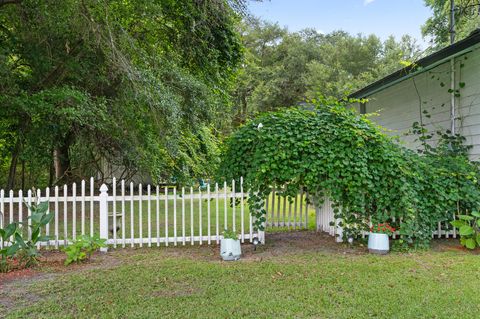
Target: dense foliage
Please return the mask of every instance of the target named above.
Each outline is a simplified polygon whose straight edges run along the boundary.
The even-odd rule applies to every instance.
[[[226,120],[222,113],[228,112],[229,102],[227,90],[231,84],[242,55],[242,46],[235,26],[240,17],[236,10],[244,10],[244,0],[187,1],[165,0],[65,1],[13,0],[0,2],[0,134],[0,182],[10,188],[36,186],[74,180],[81,177],[96,176],[100,181],[112,174],[127,178],[139,173],[154,180],[185,179],[195,175],[206,176],[217,159],[216,136]]]
[[[424,0],[426,6],[430,7],[433,13],[432,17],[430,17],[422,27],[422,32],[424,36],[431,37],[432,46],[435,48],[442,47],[450,44],[450,18],[451,8],[450,6],[451,0]],[[480,2],[477,0],[455,0],[455,37],[456,41],[460,40],[468,36],[471,32],[479,27],[480,23]]]
[[[403,62],[414,60],[418,56],[420,51],[413,38],[405,36],[398,41],[391,37],[384,41],[373,35],[351,35],[342,31],[335,31],[328,34],[322,34],[313,29],[307,29],[297,32],[290,32],[278,25],[251,18],[242,25],[242,39],[245,46],[245,62],[242,67],[232,94],[235,100],[234,119],[236,124],[243,123],[259,112],[275,110],[304,102],[305,100],[320,95],[341,98],[387,74],[403,67]]]
[[[294,197],[301,188],[309,193],[311,201],[318,205],[326,195],[333,201],[336,215],[341,221],[345,236],[356,235],[361,230],[368,230],[368,223],[388,223],[399,230],[406,243],[424,245],[428,243],[438,222],[449,220],[459,211],[477,209],[480,198],[480,188],[478,182],[479,171],[477,166],[469,162],[465,155],[450,152],[450,147],[439,147],[437,153],[420,155],[399,145],[365,116],[359,115],[341,105],[317,103],[309,109],[290,109],[280,112],[267,113],[244,125],[227,140],[220,174],[227,179],[244,175],[244,186],[250,189],[250,201],[255,209],[253,213],[257,221],[256,226],[262,229],[265,211],[259,203],[268,196],[274,185],[283,196]]]

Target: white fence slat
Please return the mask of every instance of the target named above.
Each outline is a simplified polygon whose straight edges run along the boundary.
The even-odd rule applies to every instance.
[[[23,222],[23,205],[22,207],[23,199],[23,192],[24,191],[20,190],[18,192],[18,199],[19,197],[18,205],[17,210],[18,208],[18,220],[19,222]]]
[[[151,186],[149,183],[147,186],[147,194],[148,198],[147,203],[147,223],[148,231],[147,229],[148,239],[148,247],[151,247],[152,242],[151,229]]]
[[[276,225],[277,227],[280,226],[280,219],[281,203],[281,197],[278,193],[277,196],[277,212]]]
[[[77,186],[76,188],[76,183],[73,183],[72,186],[72,195],[73,199],[72,206],[72,236],[73,240],[75,240],[77,236],[76,237],[77,230],[76,232],[77,224],[77,218],[76,209],[77,199],[76,192]]]
[[[164,190],[165,192],[165,245],[168,246],[168,241],[167,239],[169,238],[168,223],[168,189],[166,186]]]
[[[92,176],[90,179],[90,236],[93,236],[94,234],[94,180]]]
[[[207,185],[207,231],[208,243],[210,246],[211,242],[211,201],[210,182]]]
[[[190,237],[191,245],[194,245],[194,202],[193,191],[193,187],[190,187]]]
[[[34,194],[35,198],[35,203],[39,203],[38,204],[42,201],[40,201],[41,197],[41,190],[39,189],[37,189],[35,196]],[[38,242],[36,246],[37,246],[37,249],[40,249],[41,247],[40,242]],[[39,236],[42,236],[43,232],[42,234],[42,229],[40,229],[39,234]],[[28,214],[31,215],[31,212]],[[47,210],[48,212],[48,209]]]
[[[232,228],[235,233],[236,229],[236,205],[235,201],[236,199],[234,195],[235,193],[235,180],[232,180],[231,200],[232,202]]]
[[[31,211],[29,208],[32,204],[32,191],[29,189],[27,192],[27,223],[28,227],[27,228],[28,238],[30,239],[32,234],[30,226],[31,226],[31,219],[29,218],[31,215]],[[23,210],[23,203],[19,203],[19,208],[22,212]]]
[[[282,224],[283,226],[287,226],[286,221],[286,214],[287,198],[285,195],[283,198],[283,207],[282,211],[283,215],[282,221],[283,220]]]
[[[0,191],[0,228],[4,228],[6,226],[5,223],[5,219],[4,200],[4,191],[2,188]],[[4,239],[0,238],[0,249],[3,249],[3,240]]]
[[[9,222],[10,224],[13,223],[14,219],[13,217],[14,213],[13,211],[14,207],[13,202],[14,193],[13,190],[10,190],[9,193]]]
[[[82,236],[85,235],[85,180],[82,180],[81,183],[81,232]]]
[[[202,196],[201,187],[199,187],[199,238],[200,236],[199,244],[201,245],[203,244],[202,237]]]
[[[157,243],[157,247],[160,246],[160,194],[159,185],[156,185],[156,227]]]
[[[122,224],[121,229],[122,227],[122,248],[125,248],[126,244],[125,225],[126,220],[125,219],[126,212],[125,207],[125,182],[122,178],[121,185],[121,209],[122,217],[121,215]]]
[[[305,224],[305,229],[308,229],[309,223],[309,219],[308,221],[309,215],[309,201],[310,199],[308,191],[306,193],[306,207]]]
[[[227,183],[225,180],[224,185],[224,230],[228,229],[228,217],[227,200],[228,202],[227,195]]]
[[[294,229],[297,229],[297,215],[298,199],[298,195],[295,196],[294,205]]]
[[[219,242],[219,190],[218,183],[215,183],[215,193],[216,211],[216,239],[217,245]]]
[[[266,218],[265,226],[267,226],[270,221],[270,218],[268,217],[269,213],[269,198],[268,196],[270,196],[269,194],[267,197],[265,200],[264,209],[265,207],[265,220]]]
[[[134,232],[135,228],[134,219],[134,186],[132,181],[130,184],[130,231],[131,243],[130,241],[131,247],[134,247],[135,242],[134,239]]]
[[[59,194],[59,190],[58,186],[55,186],[54,192],[55,198],[55,204],[54,208],[55,214],[55,239],[55,249],[58,249],[59,245],[59,200],[58,202]]]
[[[241,196],[240,201],[240,205],[241,223],[241,242],[244,243],[245,237],[244,217],[244,205],[243,186],[243,177],[241,177],[240,180],[240,192]]]
[[[112,207],[112,232],[114,243],[114,248],[117,248],[117,201],[116,190],[117,186],[116,183],[116,179],[117,178],[113,177],[112,182],[112,200],[113,198]]]
[[[173,193],[174,199],[173,204],[174,216],[173,223],[174,241],[174,245],[177,246],[177,198],[176,185],[173,189]]]
[[[49,213],[51,213],[50,208],[51,210],[50,203],[50,189],[48,186],[45,190],[45,200],[47,201],[48,205],[48,209]],[[46,236],[50,236],[50,223],[48,223],[45,227],[45,234]],[[50,241],[48,241],[47,247],[50,247]]]
[[[300,191],[299,209],[299,218],[300,226],[298,227],[302,228],[303,224],[303,206],[304,196],[303,187]]]
[[[185,245],[186,243],[185,225],[185,189],[186,188],[182,187],[182,245]]]
[[[289,229],[291,229],[291,225],[292,211],[292,200],[294,199],[290,198],[288,200],[289,211],[288,220],[288,225]]]
[[[273,226],[275,221],[275,215],[274,217],[275,208],[275,204],[276,188],[274,187],[272,191],[271,200],[271,218],[270,225]]]
[[[68,201],[67,203],[68,189],[66,183],[63,188],[64,200],[63,204],[64,206],[64,226],[64,246],[66,247],[68,243],[68,215],[67,217],[68,211]]]
[[[142,197],[142,185],[141,182],[138,186],[139,197],[138,201],[139,221],[139,238],[142,239],[143,239],[143,216]],[[143,248],[143,240],[139,242],[141,248],[142,246]]]

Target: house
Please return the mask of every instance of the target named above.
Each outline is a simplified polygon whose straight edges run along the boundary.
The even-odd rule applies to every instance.
[[[462,135],[466,138],[466,144],[471,145],[470,156],[472,160],[480,160],[480,28],[470,34],[470,36],[439,51],[423,58],[403,69],[393,73],[357,91],[349,96],[351,98],[366,99],[366,103],[357,103],[353,106],[361,113],[379,113],[371,117],[373,121],[388,129],[388,133],[398,135],[407,147],[418,148],[417,136],[408,133],[414,123],[424,124],[426,129],[430,132],[434,132],[440,129],[444,131],[449,130]],[[431,142],[436,142],[434,137]]]

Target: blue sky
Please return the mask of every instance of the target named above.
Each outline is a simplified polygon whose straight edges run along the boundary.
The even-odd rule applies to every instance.
[[[422,48],[427,46],[421,35],[420,27],[431,14],[430,10],[424,6],[424,0],[265,0],[261,2],[249,1],[249,8],[251,13],[268,21],[277,22],[282,26],[286,26],[292,31],[297,31],[309,27],[325,33],[340,29],[355,34],[359,33],[368,34],[373,33],[384,39],[390,35],[397,37],[407,33],[417,39]]]

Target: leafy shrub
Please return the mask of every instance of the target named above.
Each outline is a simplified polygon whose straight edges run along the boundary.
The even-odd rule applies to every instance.
[[[48,236],[41,236],[41,229],[51,221],[54,215],[48,212],[48,202],[38,203],[27,207],[29,208],[31,214],[28,218],[30,222],[11,223],[3,229],[0,228],[0,235],[4,242],[4,248],[0,252],[0,271],[5,272],[9,270],[9,261],[17,257],[19,257],[20,262],[26,267],[37,265],[40,254],[37,248],[37,244],[41,242],[47,241],[51,238]],[[24,238],[28,228],[30,231],[30,237]]]
[[[65,261],[65,265],[68,265],[72,263],[79,263],[85,260],[88,260],[94,252],[103,247],[106,247],[106,239],[100,239],[99,235],[90,236],[84,235],[74,241],[64,249],[67,256]]]
[[[229,229],[225,229],[223,232],[223,235],[224,239],[231,239],[238,240],[238,236],[237,232],[234,231]]]
[[[458,215],[458,220],[451,221],[451,224],[455,227],[459,229],[460,239],[460,243],[464,246],[469,249],[474,249],[480,245],[480,212],[472,212],[471,215]]]
[[[474,209],[480,203],[479,170],[465,155],[443,153],[420,155],[399,145],[394,138],[387,136],[382,128],[370,121],[367,116],[361,115],[338,104],[328,105],[317,103],[310,109],[292,109],[264,114],[240,128],[226,140],[219,175],[227,180],[244,176],[244,188],[249,190],[249,201],[256,228],[263,230],[265,219],[264,200],[275,186],[279,195],[295,198],[300,189],[309,193],[309,201],[318,206],[326,195],[332,200],[335,216],[341,220],[340,224],[344,229],[343,236],[357,235],[363,230],[368,231],[368,223],[390,223],[392,227],[399,228],[401,237],[410,245],[425,246],[429,244],[432,232],[440,221],[449,220],[460,209]]]

